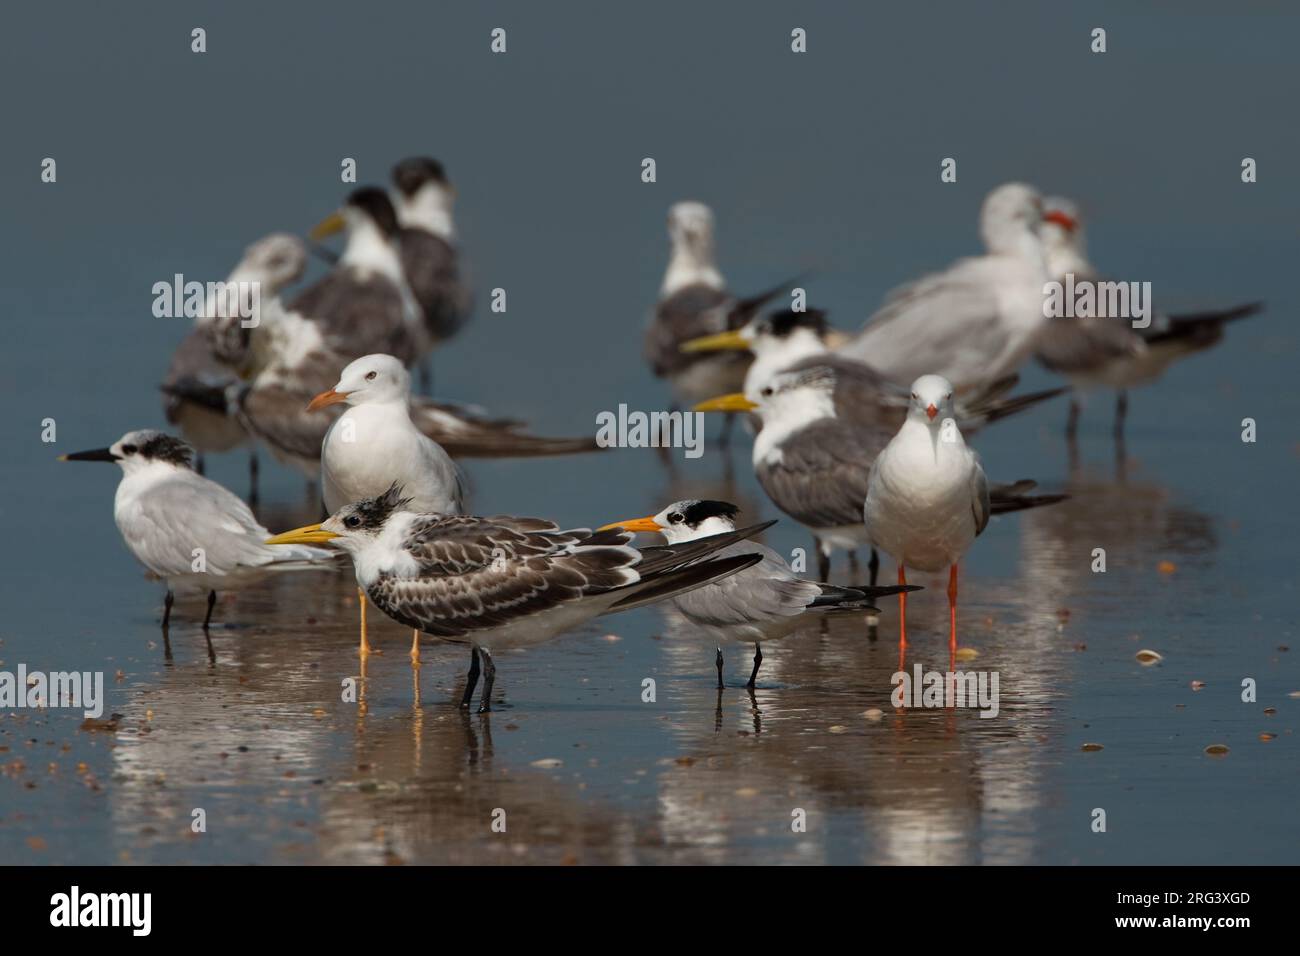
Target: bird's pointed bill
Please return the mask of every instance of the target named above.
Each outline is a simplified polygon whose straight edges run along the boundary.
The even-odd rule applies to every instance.
[[[736,329],[720,333],[691,339],[678,346],[681,352],[686,353],[731,350],[746,351],[750,350],[750,343]]]
[[[724,412],[733,412],[752,411],[758,407],[757,403],[751,401],[742,393],[731,393],[701,402],[694,406],[693,410],[699,412],[719,411]]]
[[[102,448],[100,449],[88,450],[59,456],[58,460],[63,461],[104,461],[111,462],[119,460],[112,452],[110,448]]]
[[[318,241],[341,232],[345,227],[345,221],[341,213],[335,212],[316,225],[309,234],[310,239]]]
[[[330,389],[315,396],[311,401],[307,407],[307,411],[313,411],[334,404],[345,402],[350,393],[346,392],[340,392],[333,389]]]
[[[271,545],[290,544],[322,544],[340,536],[332,532],[324,530],[319,523],[302,527],[276,535],[265,540],[265,544]]]
[[[662,530],[662,526],[655,521],[653,516],[615,522],[599,527],[597,531],[602,531],[620,528],[627,531],[636,532],[656,532]]]

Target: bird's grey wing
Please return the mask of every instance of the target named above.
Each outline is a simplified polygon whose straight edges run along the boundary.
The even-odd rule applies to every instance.
[[[784,512],[807,527],[821,528],[860,524],[873,460],[890,438],[882,429],[859,427],[839,419],[823,419],[798,432],[781,446],[781,457],[762,460],[756,468],[758,480],[773,502]]]
[[[1100,368],[1115,359],[1139,354],[1143,348],[1141,340],[1123,321],[1100,317],[1057,317],[1045,324],[1035,355],[1043,366],[1056,373],[1084,372]]]
[[[989,488],[986,475],[977,459],[971,477],[971,490],[972,512],[974,518],[977,537],[985,529],[989,521],[990,511],[990,499]]]
[[[659,302],[646,332],[645,354],[656,376],[662,377],[680,371],[695,362],[708,357],[708,353],[682,353],[679,346],[690,339],[726,331],[727,307],[733,298],[725,292],[700,283],[686,286]]]
[[[367,589],[372,602],[400,622],[441,637],[458,638],[474,631],[505,626],[537,613],[638,581],[638,574],[633,568],[641,557],[635,549],[625,546],[631,535],[625,532],[560,531],[550,522],[516,518],[487,518],[425,515],[415,519],[408,531],[404,548],[418,567],[418,575],[384,574]]]
[[[528,457],[567,454],[593,451],[597,446],[595,437],[555,438],[533,435],[519,430],[524,423],[508,419],[493,419],[473,409],[413,396],[411,406],[411,419],[421,433],[441,445],[452,458],[471,457],[486,458],[509,457]]]
[[[415,359],[417,347],[406,320],[402,293],[398,286],[386,277],[373,274],[363,278],[350,268],[342,267],[334,270],[301,292],[289,305],[289,310],[318,323],[328,346],[344,358],[350,359],[373,353],[392,354],[407,365]]]
[[[400,232],[400,254],[407,283],[422,312],[426,326],[436,339],[448,338],[457,332],[470,313],[469,291],[462,282],[456,249],[442,238],[422,229],[406,227]]]
[[[255,386],[245,394],[240,407],[240,419],[248,430],[277,451],[297,458],[310,460],[319,458],[324,437],[335,420],[343,413],[344,406],[336,405],[310,412],[305,409],[312,395],[277,384]]]
[[[919,375],[943,371],[950,366],[955,350],[969,349],[987,341],[990,359],[1000,351],[1001,343],[999,302],[993,285],[985,279],[974,260],[965,260],[949,270],[909,283],[890,294],[883,305],[865,324],[859,334],[839,351],[886,371],[896,380],[908,383]]]
[[[720,557],[744,554],[761,554],[759,563],[736,572],[709,585],[677,596],[672,600],[677,608],[697,624],[717,626],[735,625],[800,614],[821,592],[816,584],[798,579],[781,556],[769,547],[756,542],[745,541],[729,545],[715,553]]]
[[[894,433],[905,420],[908,404],[908,391],[861,361],[840,354],[828,353],[812,356],[789,366],[783,371],[795,374],[817,368],[826,368],[832,372],[835,380],[834,400],[836,416],[866,426],[882,426]]]
[[[226,489],[193,473],[186,472],[153,485],[130,517],[132,549],[147,567],[163,576],[192,572],[200,556],[195,549],[202,549],[202,570],[217,574],[227,574],[239,567],[253,567],[268,563],[274,555],[264,543],[270,533],[257,522],[245,503]]]

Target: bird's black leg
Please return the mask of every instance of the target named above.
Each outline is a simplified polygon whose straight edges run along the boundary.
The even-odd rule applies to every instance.
[[[169,622],[172,606],[174,602],[174,593],[169,589],[166,594],[164,616],[161,627],[164,644],[164,653],[165,661],[170,662],[172,659],[172,655],[169,638]]]
[[[211,618],[217,595],[215,590],[210,590],[207,601],[207,608],[203,625],[203,631],[205,638],[210,663],[215,663],[215,652],[211,640],[209,628]]]
[[[823,549],[820,539],[814,535],[813,539],[814,545],[814,550],[817,556],[818,566],[818,580],[823,582],[828,581],[830,572],[830,554]]]
[[[1122,441],[1125,428],[1125,423],[1128,407],[1127,392],[1123,389],[1118,391],[1114,424],[1114,435],[1117,441]]]
[[[421,393],[427,396],[432,395],[433,378],[432,367],[432,362],[430,356],[426,356],[420,361],[419,368],[419,385]]]
[[[717,686],[720,691],[724,688],[723,675],[723,667],[724,661],[720,646],[718,646],[716,656],[716,665],[718,677],[718,681]]]
[[[850,569],[850,582],[858,581],[859,572],[859,561],[858,554],[856,549],[851,549],[848,554]]]
[[[194,471],[201,476],[205,475],[205,458],[203,454],[198,454],[195,459]]]
[[[874,587],[877,582],[879,567],[880,564],[877,550],[873,547],[871,551],[868,565],[869,575],[869,584]]]
[[[736,413],[728,413],[724,415],[724,419],[719,436],[719,449],[725,451],[729,449],[736,416]]]
[[[761,644],[756,643],[755,652],[753,660],[753,667],[747,688],[751,690],[756,686],[756,680],[763,658],[761,650]]]
[[[1081,407],[1077,397],[1072,396],[1070,403],[1069,413],[1067,421],[1066,436],[1068,440],[1073,441],[1077,434],[1077,430],[1081,411]]]
[[[460,705],[461,709],[467,709],[471,706],[473,693],[478,681],[480,673],[480,661],[478,648],[471,645],[471,664],[467,676],[467,684]]]
[[[493,687],[495,674],[495,666],[488,648],[480,647],[480,654],[483,662],[484,684],[480,702],[479,713],[486,713],[491,711],[491,695]]]

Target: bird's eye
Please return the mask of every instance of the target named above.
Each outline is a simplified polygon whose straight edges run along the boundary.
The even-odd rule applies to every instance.
[[[917,394],[913,392],[910,397],[914,400],[918,400],[918,396]]]
[[[377,375],[377,371],[371,371],[366,374],[365,379],[367,381],[373,381]]]
[[[681,523],[683,520],[683,516],[679,513],[673,513],[668,516],[670,523],[676,524],[677,523]]]
[[[952,398],[952,393],[948,393],[945,397],[945,400],[951,400]]]
[[[122,452],[127,455],[131,455],[135,454],[138,450],[137,446],[133,444],[128,444],[123,446],[122,447]]]
[[[765,386],[761,391],[761,395],[764,397],[771,397],[774,393],[774,389],[770,386]]]
[[[354,514],[347,516],[344,520],[344,526],[351,528],[356,528],[360,526],[362,522],[360,516]]]

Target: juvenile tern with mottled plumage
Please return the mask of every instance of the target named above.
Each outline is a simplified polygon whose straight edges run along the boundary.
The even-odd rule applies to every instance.
[[[633,534],[622,531],[563,530],[550,521],[504,515],[489,517],[410,513],[396,485],[380,496],[349,504],[326,521],[270,538],[272,544],[328,544],[351,554],[358,583],[375,605],[398,622],[450,642],[471,645],[472,663],[461,707],[469,707],[482,659],[485,681],[479,711],[490,711],[495,672],[492,649],[536,646],[597,616],[668,599],[758,563],[760,555],[716,556],[719,550],[767,526],[761,525],[687,544],[638,550],[628,546]]]

